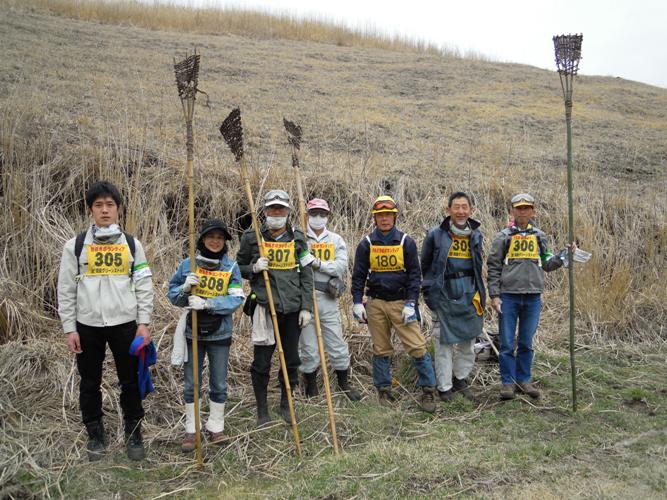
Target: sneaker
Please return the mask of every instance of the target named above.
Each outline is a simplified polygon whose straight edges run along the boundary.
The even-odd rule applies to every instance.
[[[181,443],[181,451],[185,453],[191,452],[195,450],[195,433],[186,433]]]
[[[386,405],[393,403],[397,400],[396,396],[394,395],[390,386],[386,387],[382,387],[378,388],[378,398],[380,403]]]
[[[514,384],[502,384],[502,386],[500,392],[500,398],[503,400],[509,400],[514,399],[515,395],[515,388]]]
[[[466,379],[457,379],[455,376],[453,380],[453,385],[452,392],[461,394],[464,398],[474,403],[478,403],[475,397],[470,389]]]
[[[421,402],[420,400],[422,410],[429,413],[433,413],[436,411],[435,394],[436,391],[434,387],[423,387],[422,391]]]
[[[520,391],[534,399],[538,399],[540,397],[540,393],[533,383],[529,381],[530,382],[522,382],[516,383]]]
[[[451,389],[450,389],[446,391],[442,391],[438,390],[438,395],[441,401],[446,402],[451,402],[453,398],[453,393]]]

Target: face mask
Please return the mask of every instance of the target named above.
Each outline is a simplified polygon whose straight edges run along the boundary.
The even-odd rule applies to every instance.
[[[104,227],[93,226],[93,236],[94,240],[99,241],[107,241],[115,238],[121,234],[120,227],[116,224],[111,224],[110,226]]]
[[[328,218],[324,216],[309,216],[309,225],[312,229],[316,230],[320,230],[325,228],[326,224],[327,224]]]
[[[266,223],[267,227],[271,230],[276,230],[285,227],[287,219],[287,217],[280,217],[266,216]]]

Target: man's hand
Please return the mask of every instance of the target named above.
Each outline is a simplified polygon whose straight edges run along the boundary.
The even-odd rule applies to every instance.
[[[406,302],[402,311],[402,317],[404,325],[417,321],[415,306],[414,302]]]
[[[305,310],[301,310],[299,314],[298,320],[299,326],[302,329],[308,325],[312,320],[312,315],[309,311]]]
[[[268,258],[264,257],[259,257],[259,259],[253,264],[252,269],[253,273],[258,274],[264,271],[268,271],[269,267],[269,262]]]
[[[70,352],[76,354],[82,353],[83,352],[80,345],[80,337],[78,332],[75,331],[67,333],[67,338],[66,343]]]
[[[503,313],[502,312],[502,301],[499,297],[495,297],[493,298],[492,299],[492,306],[495,311],[499,314]]]
[[[200,285],[199,284],[199,276],[195,273],[191,273],[189,274],[188,274],[183,285],[182,286],[182,291],[185,293],[190,293],[192,288],[192,287]]]
[[[311,265],[313,269],[318,270],[321,268],[321,264],[322,264],[321,260],[319,258],[315,258],[312,262]]]
[[[354,304],[353,307],[353,315],[355,319],[361,323],[367,323],[367,314],[366,309],[363,304],[359,303],[360,304]]]
[[[140,324],[137,326],[137,330],[135,336],[135,337],[140,336],[144,338],[144,344],[142,345],[148,345],[151,341],[151,336],[150,331],[148,327],[149,326],[144,324]]]

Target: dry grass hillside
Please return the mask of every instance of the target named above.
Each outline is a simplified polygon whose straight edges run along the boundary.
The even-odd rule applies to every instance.
[[[586,267],[577,268],[578,353],[591,364],[581,363],[583,416],[571,421],[567,412],[567,284],[564,272],[549,278],[537,352],[545,354],[537,371],[555,382],[544,406],[534,411],[526,427],[551,417],[555,426],[570,424],[565,433],[569,440],[550,451],[526,443],[527,452],[498,444],[495,435],[484,433],[522,416],[521,403],[498,410],[492,385],[497,382],[496,370],[479,367],[475,377],[486,399],[482,408],[445,409],[435,419],[444,434],[457,422],[472,424],[482,418],[483,428],[454,446],[461,459],[481,464],[463,474],[449,461],[444,470],[428,469],[432,441],[419,441],[416,448],[403,447],[413,436],[430,435],[433,429],[413,410],[404,425],[401,410],[388,414],[375,407],[368,371],[369,341],[348,319],[349,299],[344,299],[344,316],[355,354],[356,382],[364,386],[370,410],[358,410],[337,399],[342,446],[349,452],[343,463],[319,457],[327,435],[323,404],[306,405],[306,448],[314,460],[304,469],[291,455],[288,429],[274,429],[266,437],[252,434],[252,395],[246,386],[249,351],[245,323],[238,319],[231,377],[230,432],[241,436],[222,451],[209,451],[206,472],[191,479],[180,474],[192,464],[180,455],[174,442],[180,433],[181,372],[168,366],[170,336],[178,315],[165,298],[166,284],[186,248],[185,132],[171,64],[195,47],[201,55],[200,96],[195,114],[197,219],[215,215],[228,219],[236,235],[248,224],[247,208],[232,157],[216,130],[232,107],[241,106],[254,191],[258,197],[269,188],[282,187],[296,195],[282,117],[300,123],[305,131],[301,157],[308,194],[328,198],[335,212],[331,222],[352,247],[370,227],[371,199],[382,193],[392,194],[402,206],[399,224],[420,242],[427,229],[441,220],[441,202],[453,189],[471,191],[488,244],[507,218],[507,201],[516,192],[533,192],[539,203],[538,224],[562,247],[567,229],[564,111],[557,73],[516,64],[501,64],[436,53],[427,46],[314,36],[315,26],[289,35],[259,28],[243,37],[243,29],[174,26],[179,13],[143,10],[134,3],[139,18],[86,13],[86,2],[0,1],[0,496],[154,496],[165,490],[184,496],[201,487],[203,494],[216,495],[227,478],[236,485],[227,494],[293,495],[452,494],[517,495],[529,484],[533,495],[545,496],[553,479],[533,467],[535,455],[558,464],[553,473],[574,478],[560,493],[570,496],[586,484],[586,474],[570,459],[583,451],[578,446],[608,447],[627,438],[650,444],[633,454],[633,443],[623,444],[616,455],[586,455],[586,463],[601,465],[600,496],[626,496],[641,490],[646,496],[660,496],[667,484],[664,469],[641,462],[639,456],[659,454],[664,465],[665,390],[654,399],[652,384],[663,381],[667,319],[667,90],[609,77],[577,77],[574,94],[576,231],[581,247],[594,253]],[[156,376],[159,392],[148,399],[147,434],[153,448],[145,479],[119,457],[94,468],[97,479],[80,480],[85,462],[79,425],[75,367],[66,351],[56,314],[55,283],[62,244],[87,224],[82,195],[94,179],[107,178],[117,183],[127,198],[125,226],[145,243],[156,285],[154,336],[162,352]],[[119,430],[114,374],[105,377],[105,406]],[[631,410],[646,420],[597,421],[585,413]],[[393,477],[394,458],[424,465],[429,477],[408,468]],[[497,446],[498,455],[466,456],[465,446]],[[619,479],[613,472],[621,463],[644,473]],[[567,433],[589,422],[594,439]],[[270,481],[294,472],[292,486]],[[391,435],[386,445],[371,429],[381,420],[379,435]],[[430,485],[425,490],[402,489],[409,482]],[[637,361],[646,369],[637,375],[626,370]],[[594,406],[607,396],[620,406]],[[506,474],[518,466],[524,479]],[[639,391],[619,399],[619,390]]]

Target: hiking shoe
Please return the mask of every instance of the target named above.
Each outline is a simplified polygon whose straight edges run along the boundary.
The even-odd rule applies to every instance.
[[[516,383],[520,391],[534,399],[538,399],[540,396],[540,392],[531,381],[527,382],[522,382]]]
[[[304,387],[305,397],[310,398],[318,396],[317,375],[317,368],[314,372],[310,373],[304,373],[303,376],[305,382]]]
[[[145,457],[145,450],[144,448],[141,430],[141,420],[133,420],[125,420],[125,423],[126,453],[129,459],[134,460],[143,460]]]
[[[349,369],[345,370],[336,370],[337,379],[339,388],[343,391],[350,401],[355,402],[361,400],[362,397],[359,391],[352,387],[349,383],[348,377],[349,373]]]
[[[514,399],[515,395],[515,388],[514,384],[502,384],[502,386],[500,392],[500,398],[503,400],[509,400]]]
[[[464,398],[474,403],[478,403],[475,397],[470,389],[466,379],[458,379],[454,377],[453,381],[453,385],[452,392],[461,394]]]
[[[88,433],[87,451],[88,459],[92,462],[100,460],[103,456],[107,445],[104,428],[102,421],[97,421],[86,424],[86,428]]]
[[[208,431],[208,439],[211,444],[222,444],[226,439],[226,437],[222,431],[220,432],[214,432]]]
[[[420,400],[422,410],[429,413],[434,413],[436,409],[435,397],[436,389],[433,387],[423,387],[422,391],[421,402]]]
[[[378,388],[378,398],[380,403],[385,405],[389,405],[397,400],[396,396],[394,395],[390,386],[386,387],[382,387]]]
[[[195,450],[195,433],[186,433],[181,443],[181,450],[183,453],[187,453],[191,452]]]
[[[451,402],[453,398],[453,393],[451,389],[446,391],[442,391],[438,390],[438,395],[441,401],[446,402]]]

